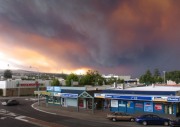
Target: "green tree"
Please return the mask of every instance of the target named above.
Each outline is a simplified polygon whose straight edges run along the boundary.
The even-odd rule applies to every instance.
[[[162,83],[163,81],[163,80],[160,73],[158,69],[156,69],[154,70],[153,83]]]
[[[103,83],[105,80],[99,73],[98,71],[92,70],[88,70],[86,74],[81,77],[80,81],[80,85],[94,85],[92,86],[97,85],[103,85]]]
[[[66,81],[66,86],[71,86],[73,81],[78,81],[79,80],[78,75],[71,73],[73,74],[68,75]]]
[[[165,74],[166,80],[171,80],[176,82],[177,84],[180,83],[180,71],[172,71],[170,72],[166,72],[166,76]]]
[[[60,83],[58,79],[54,78],[51,83],[51,86],[60,86]]]
[[[4,71],[4,78],[8,79],[6,78],[12,78],[12,71],[8,69]]]
[[[151,73],[150,70],[147,70],[145,74],[140,77],[140,83],[150,84],[153,83],[153,78]]]

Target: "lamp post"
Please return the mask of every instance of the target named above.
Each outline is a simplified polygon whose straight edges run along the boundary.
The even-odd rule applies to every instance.
[[[166,75],[166,71],[163,71],[164,74],[164,84],[166,84],[166,79],[165,81],[166,76],[165,75]]]
[[[29,68],[35,68],[37,70],[38,74],[38,78],[36,84],[36,85],[38,89],[38,107],[40,104],[40,96],[39,93],[40,95],[39,90],[39,82],[38,81],[40,77],[39,74],[40,76],[39,71],[40,70],[36,67],[29,66],[31,67]]]

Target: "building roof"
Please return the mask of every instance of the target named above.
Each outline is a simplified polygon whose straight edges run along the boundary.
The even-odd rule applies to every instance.
[[[123,90],[130,90],[135,91],[133,90],[138,91],[180,91],[180,87],[176,86],[153,86],[155,87],[151,86],[146,86],[142,87],[135,87],[124,89]],[[123,89],[116,89],[118,90],[122,90]]]
[[[123,89],[107,89],[102,91],[102,93],[106,93],[121,94],[132,94],[136,95],[134,94],[143,95],[164,95],[168,96],[175,95],[179,95],[180,91],[180,87],[174,86],[153,86],[155,87],[151,86],[146,86],[142,87],[135,87]]]

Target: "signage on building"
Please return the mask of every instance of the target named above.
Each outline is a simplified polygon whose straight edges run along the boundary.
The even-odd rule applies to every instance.
[[[54,96],[59,97],[61,96],[61,93],[56,93],[55,91]]]
[[[154,106],[155,110],[159,110],[157,111],[162,110],[162,104],[155,104]]]
[[[37,86],[39,84],[34,83],[31,83],[27,84],[19,84],[20,87],[24,87],[31,86],[32,87],[33,86]]]
[[[61,97],[66,98],[78,98],[78,94],[65,93],[61,93]]]
[[[143,104],[141,103],[135,103],[135,107],[138,108],[143,108]]]
[[[167,97],[153,97],[153,101],[160,101],[167,102]]]
[[[94,96],[96,98],[105,98],[105,94],[95,93]]]
[[[51,86],[47,86],[46,90],[49,91],[53,91],[54,89],[55,88]]]
[[[111,100],[111,107],[118,107],[118,100]]]
[[[105,98],[117,99],[130,100],[141,100],[152,101],[152,97],[148,96],[127,96],[115,94],[105,94]]]
[[[168,97],[167,100],[169,102],[180,102],[180,97]]]
[[[153,103],[151,102],[144,102],[144,111],[147,112],[153,112]]]
[[[59,86],[54,86],[54,91],[57,92],[61,92],[61,87]]]

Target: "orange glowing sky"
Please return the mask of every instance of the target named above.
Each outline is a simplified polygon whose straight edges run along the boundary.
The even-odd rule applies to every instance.
[[[62,0],[19,0],[14,0],[12,1],[0,1],[0,69],[14,68],[30,70],[30,66],[38,68],[41,72],[68,73],[84,73],[89,69],[97,70],[102,74],[106,74],[131,75],[135,77],[139,76],[148,69],[153,69],[157,68],[161,71],[168,71],[179,70],[180,61],[179,57],[180,35],[179,37],[180,29],[179,21],[180,23],[180,1],[170,0],[101,0],[70,0],[66,1]]]

